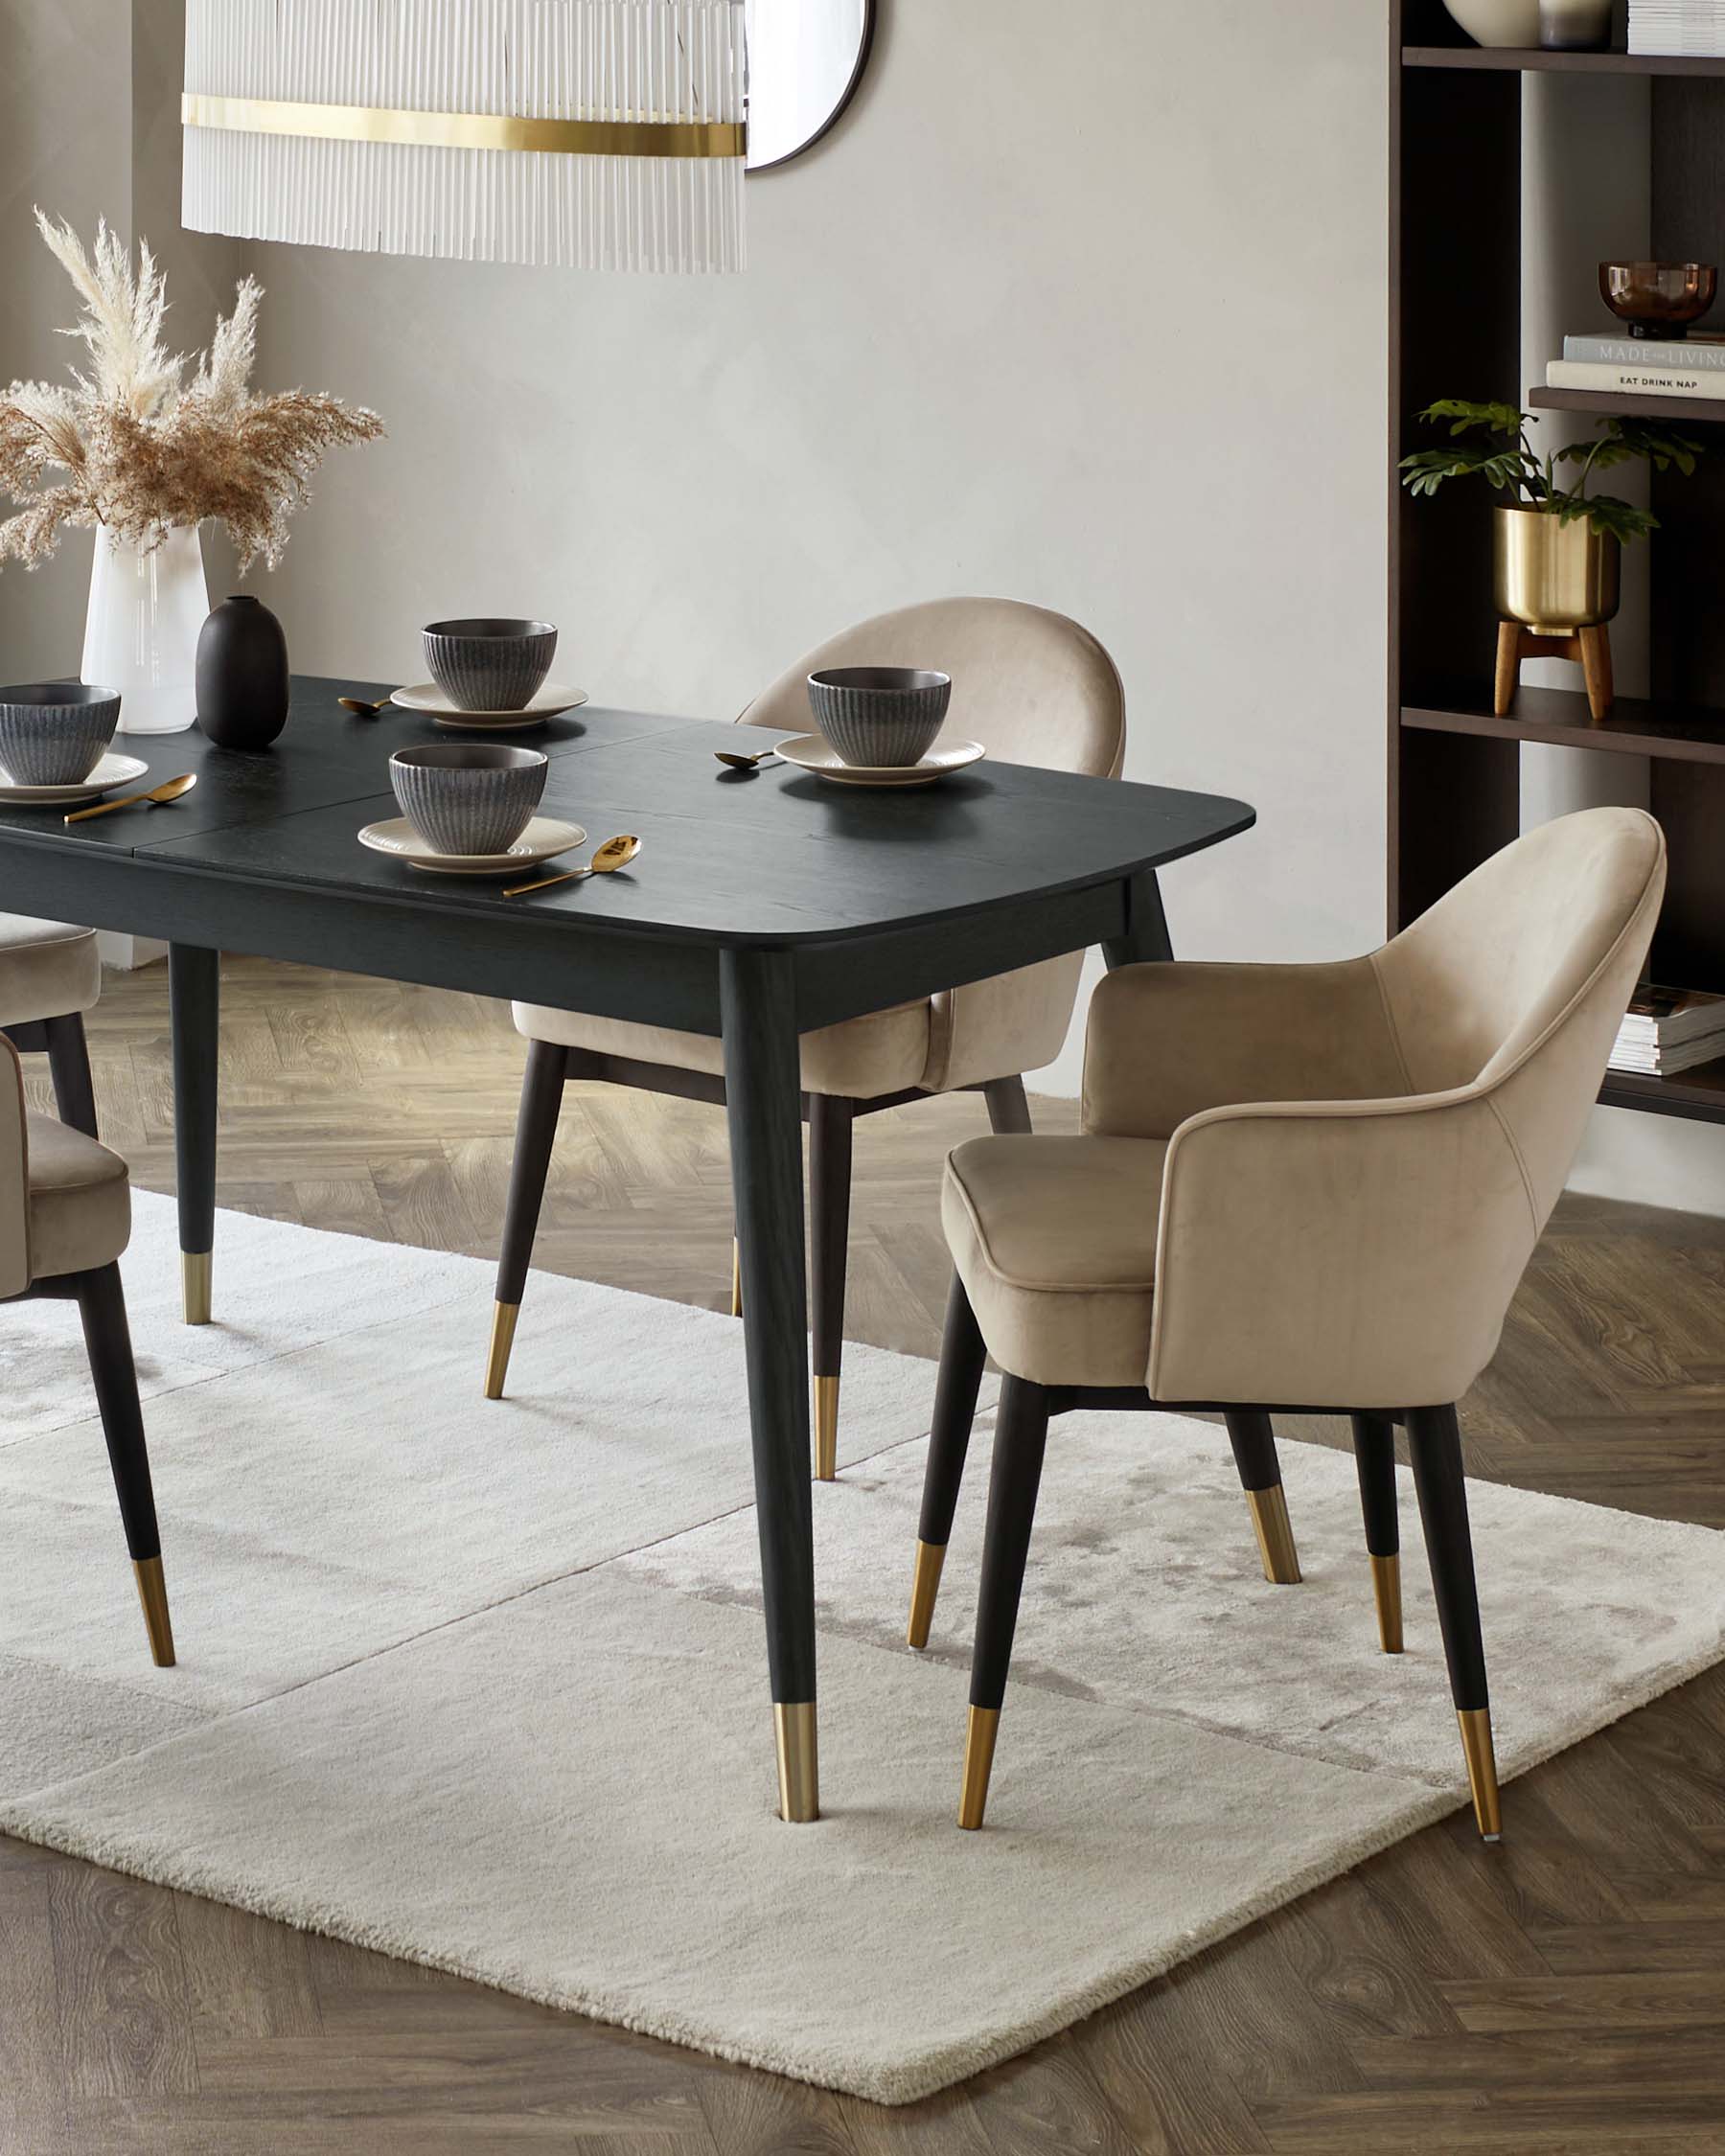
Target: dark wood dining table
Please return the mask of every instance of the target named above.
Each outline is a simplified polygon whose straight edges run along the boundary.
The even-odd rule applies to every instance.
[[[1095,944],[1113,965],[1171,957],[1157,870],[1249,828],[1254,813],[1237,799],[985,761],[930,789],[877,791],[833,785],[784,764],[739,775],[715,763],[715,749],[770,748],[773,733],[586,705],[518,737],[551,759],[541,813],[582,823],[591,841],[632,831],[644,843],[631,870],[511,898],[508,882],[429,874],[359,846],[358,828],[397,814],[386,762],[397,746],[449,736],[426,718],[388,707],[379,721],[348,714],[338,697],[381,698],[379,684],[296,677],[288,727],[269,750],[236,754],[192,732],[116,740],[150,767],[140,788],[190,771],[198,785],[172,806],[131,809],[68,826],[59,811],[0,804],[0,908],[161,939],[170,945],[178,1215],[191,1320],[207,1320],[215,1230],[219,953],[225,950],[722,1037],[733,1177],[769,1662],[783,1817],[818,1816],[815,1611],[798,1034]]]

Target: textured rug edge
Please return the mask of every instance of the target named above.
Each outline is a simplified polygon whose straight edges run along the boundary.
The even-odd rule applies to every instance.
[[[1375,1828],[1364,1830],[1255,1895],[1247,1895],[1167,1949],[1065,1989],[1028,2021],[929,2048],[892,2068],[854,2068],[829,2059],[790,2056],[772,2044],[738,2043],[679,2016],[648,2012],[597,1991],[537,1983],[518,1972],[488,1965],[481,1957],[438,1954],[400,1939],[390,1931],[288,1894],[247,1891],[215,1878],[184,1854],[80,1829],[18,1800],[0,1804],[0,1833],[153,1884],[380,1954],[709,2056],[891,2107],[921,2101],[1024,2053],[1150,1984],[1208,1947],[1282,1909],[1440,1820],[1466,1808],[1467,1799],[1451,1789],[1420,1792]],[[1725,1661],[1725,1637],[1706,1647],[1659,1666],[1606,1701],[1598,1718],[1517,1763],[1506,1785]]]

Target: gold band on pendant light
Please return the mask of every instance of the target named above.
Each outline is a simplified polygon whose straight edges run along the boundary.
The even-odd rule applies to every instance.
[[[611,120],[556,120],[275,101],[185,93],[181,103],[185,126],[275,135],[413,146],[584,155],[693,158],[741,158],[747,150],[746,123]]]

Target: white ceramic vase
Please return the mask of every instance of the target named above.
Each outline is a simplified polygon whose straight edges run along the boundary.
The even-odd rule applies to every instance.
[[[115,540],[105,529],[98,529],[81,664],[81,680],[119,690],[123,698],[118,731],[126,734],[166,734],[190,728],[196,718],[194,677],[197,638],[210,610],[199,530],[194,525],[173,528],[160,545],[148,553]]]
[[[1443,0],[1447,11],[1477,43],[1487,48],[1536,48],[1540,43],[1539,11],[1538,0]]]

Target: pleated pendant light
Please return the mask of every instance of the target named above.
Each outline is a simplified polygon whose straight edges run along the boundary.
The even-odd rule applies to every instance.
[[[747,92],[744,0],[187,0],[183,222],[188,229],[366,251],[587,268],[692,272],[741,268]]]

